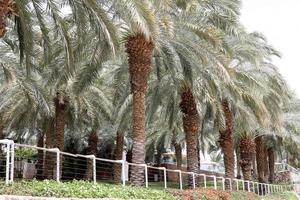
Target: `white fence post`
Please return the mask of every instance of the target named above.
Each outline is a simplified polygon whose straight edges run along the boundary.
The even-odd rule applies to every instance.
[[[93,183],[96,184],[96,159],[95,155],[92,155],[93,163]]]
[[[126,180],[125,171],[125,160],[122,160],[121,165],[122,163],[122,185],[125,186],[126,185],[126,181],[125,178]]]
[[[259,193],[260,188],[259,184],[261,183],[257,182],[257,185],[258,195],[260,195],[260,191]]]
[[[10,171],[11,175],[10,178],[10,182],[13,182],[14,180],[14,163],[15,149],[15,145],[13,141],[11,141],[11,158],[10,156],[11,160],[11,173]]]
[[[167,187],[167,182],[166,169],[165,167],[161,167],[163,168],[164,178],[164,186],[166,190]]]
[[[196,173],[192,172],[193,184],[193,189],[197,188],[196,187],[195,178],[195,174]]]
[[[225,190],[225,179],[226,178],[222,177],[222,182],[223,190]]]
[[[148,165],[144,164],[145,170],[145,180],[146,178],[145,183],[147,189],[148,187],[148,173],[147,166]]]
[[[217,183],[216,176],[213,176],[214,180],[214,189],[217,189]]]
[[[6,175],[5,182],[7,186],[9,184],[9,180],[10,176],[9,178],[10,170],[9,166],[10,164],[10,144],[8,141],[6,144]]]
[[[181,170],[174,170],[174,171],[179,173],[179,178],[180,190],[182,190],[183,189],[182,184],[182,175]]]
[[[248,179],[247,184],[248,188],[248,192],[250,192],[250,181]]]
[[[244,180],[240,180],[242,181],[242,186],[244,192],[245,190],[245,181]]]
[[[204,182],[204,188],[207,188],[206,176],[207,175],[203,174]]]
[[[56,154],[56,163],[57,161],[56,170],[56,181],[59,182],[60,180],[60,150],[57,148],[55,148]]]
[[[239,181],[240,180],[236,179],[235,178],[236,186],[237,191],[239,191]]]

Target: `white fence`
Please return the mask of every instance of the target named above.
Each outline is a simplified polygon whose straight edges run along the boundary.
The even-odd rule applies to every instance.
[[[155,167],[144,164],[128,163],[124,160],[114,160],[95,157],[94,155],[85,155],[63,152],[56,148],[52,149],[42,148],[29,145],[15,143],[11,140],[0,140],[0,180],[3,176],[7,185],[19,179],[54,179],[59,182],[77,179],[83,179],[91,181],[96,184],[98,182],[109,182],[111,181],[124,185],[128,184],[126,178],[131,171],[132,166],[142,168],[144,172],[144,182],[145,187],[153,187],[174,188],[183,189],[189,187],[195,188],[196,187],[211,188],[223,190],[239,190],[243,191],[254,192],[260,195],[277,192],[290,191],[294,190],[293,185],[276,185],[238,179],[233,179],[204,174],[200,174],[178,170],[167,169],[164,167]],[[34,156],[28,156],[19,152],[25,152],[19,150],[29,150],[34,151]],[[4,157],[1,161],[1,153]]]

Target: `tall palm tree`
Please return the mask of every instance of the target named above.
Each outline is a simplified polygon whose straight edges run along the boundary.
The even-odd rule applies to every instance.
[[[198,157],[197,148],[198,138],[198,134],[200,123],[200,116],[199,116],[195,100],[192,92],[189,86],[183,84],[181,96],[180,108],[183,114],[183,120],[182,118],[184,131],[186,135],[187,151],[187,170],[193,172],[198,172],[199,168],[198,167]],[[194,180],[190,180],[190,182],[192,181]]]
[[[88,145],[87,154],[90,155],[95,155],[96,157],[98,145],[98,139],[97,132],[94,130],[92,130],[92,131],[88,138]],[[93,162],[90,158],[87,162],[87,166],[86,175],[85,175],[87,179],[91,180],[93,176]]]

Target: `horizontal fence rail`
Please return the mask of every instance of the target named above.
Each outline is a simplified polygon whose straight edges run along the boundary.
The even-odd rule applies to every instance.
[[[145,164],[129,163],[124,160],[114,160],[103,158],[99,158],[94,155],[86,155],[63,152],[56,148],[51,149],[22,144],[15,143],[11,140],[0,140],[0,180],[4,179],[6,184],[9,184],[20,179],[30,180],[35,178],[39,180],[48,179],[52,179],[58,182],[73,180],[85,180],[90,181],[95,184],[99,182],[121,184],[124,186],[129,183],[129,179],[132,169],[141,168],[144,173],[144,187],[155,188],[159,187],[166,188],[175,188],[180,189],[201,187],[204,188],[210,188],[224,190],[253,192],[262,195],[279,192],[288,191],[300,191],[300,185],[277,185],[237,179],[226,178],[222,176],[217,176],[209,174],[202,174],[175,169],[168,169],[164,167],[156,167]],[[23,154],[18,152],[29,152],[29,154]]]

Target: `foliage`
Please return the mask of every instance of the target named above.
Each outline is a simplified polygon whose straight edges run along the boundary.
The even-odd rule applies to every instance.
[[[123,187],[119,185],[115,185],[99,183],[95,185],[89,182],[81,181],[75,181],[62,183],[58,183],[54,181],[37,181],[28,181],[16,182],[9,186],[4,186],[4,182],[0,183],[0,194],[15,195],[33,196],[62,197],[69,198],[73,197],[80,198],[103,198],[108,197],[108,198],[131,199],[139,199],[172,200],[176,200],[172,195],[160,190],[156,190],[129,186]]]
[[[37,151],[35,149],[27,148],[19,148],[15,150],[15,157],[20,158],[32,158],[36,156],[37,156]]]

